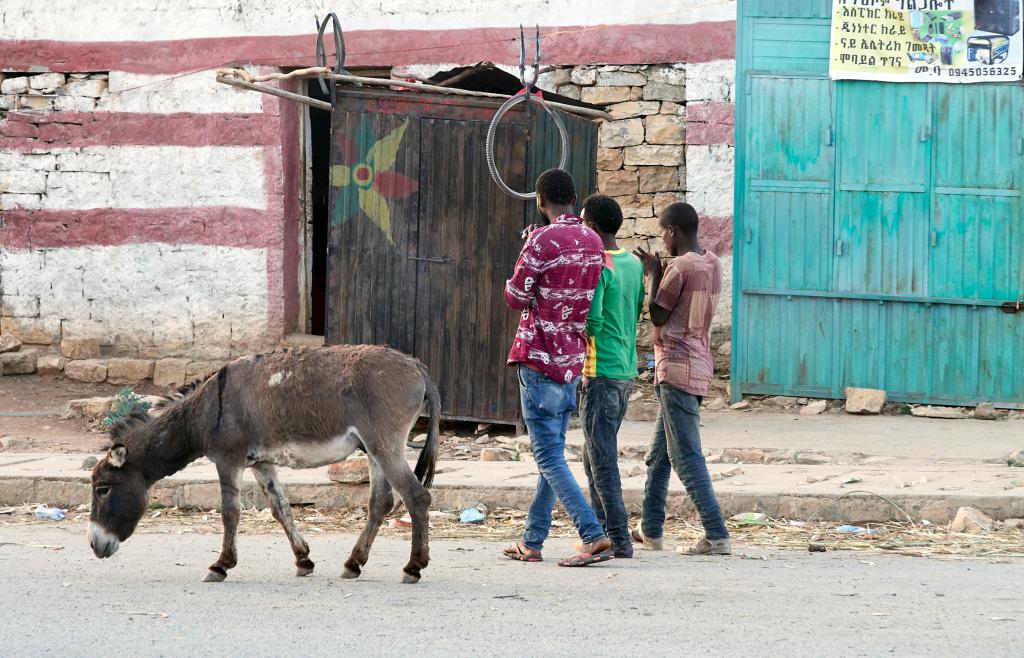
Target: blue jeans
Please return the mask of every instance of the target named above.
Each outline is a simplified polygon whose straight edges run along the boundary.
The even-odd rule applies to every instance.
[[[616,547],[625,547],[631,544],[627,513],[623,500],[618,462],[617,435],[626,412],[634,381],[604,378],[589,378],[584,390],[582,412],[585,443],[583,462],[589,483],[590,498],[598,519]]]
[[[542,374],[524,366],[519,366],[519,379],[523,418],[530,434],[533,453],[539,472],[536,492],[527,519],[523,542],[529,549],[540,550],[549,533],[552,519],[551,514],[557,499],[561,501],[585,544],[604,537],[605,533],[592,508],[588,505],[578,484],[570,471],[564,455],[566,434],[570,417],[576,406],[576,391],[579,380],[566,384],[556,382]]]
[[[667,493],[672,470],[678,475],[699,514],[708,539],[726,539],[729,534],[711,483],[711,479],[701,447],[699,431],[700,424],[699,415],[701,399],[665,383],[657,385],[660,407],[655,433],[646,456],[647,474],[641,528],[645,537],[662,538]]]

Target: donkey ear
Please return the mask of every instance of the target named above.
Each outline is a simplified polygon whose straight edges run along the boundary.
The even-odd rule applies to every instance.
[[[118,444],[112,447],[108,453],[108,463],[115,468],[121,468],[127,460],[127,450],[126,446]]]

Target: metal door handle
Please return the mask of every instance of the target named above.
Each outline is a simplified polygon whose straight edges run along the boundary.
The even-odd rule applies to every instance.
[[[938,233],[935,229],[930,232],[930,246],[934,248],[938,246]]]
[[[832,127],[828,127],[825,132],[825,146],[833,146],[834,142],[834,131]]]
[[[835,255],[840,257],[844,255],[844,242],[841,240],[836,240],[835,247]]]
[[[1003,312],[1009,314],[1018,314],[1024,311],[1024,302],[1018,301],[1012,301],[1004,303],[1000,308]]]
[[[920,136],[920,141],[925,142],[929,140],[931,136],[931,129],[930,125],[925,125],[921,127]]]
[[[751,243],[752,241],[752,231],[750,228],[746,228],[745,231],[745,242],[747,243]]]

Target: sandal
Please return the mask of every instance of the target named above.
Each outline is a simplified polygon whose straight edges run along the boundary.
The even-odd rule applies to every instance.
[[[604,562],[614,559],[614,554],[610,540],[606,536],[593,542],[578,547],[577,554],[558,562],[559,566],[568,567],[583,567],[602,562]]]
[[[543,562],[542,553],[518,543],[516,543],[503,549],[503,554],[507,557],[511,559],[523,562],[532,563]]]

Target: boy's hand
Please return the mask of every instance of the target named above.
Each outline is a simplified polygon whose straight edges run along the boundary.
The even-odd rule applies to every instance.
[[[662,261],[658,255],[647,251],[641,247],[636,247],[632,253],[642,261],[645,274],[649,276],[662,273]]]

